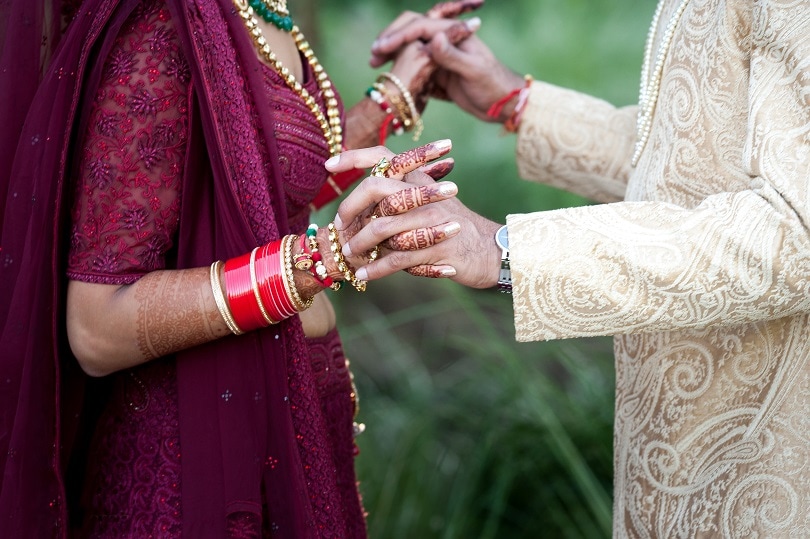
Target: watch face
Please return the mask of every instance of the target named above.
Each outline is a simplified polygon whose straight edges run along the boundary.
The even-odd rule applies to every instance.
[[[500,247],[505,250],[509,250],[508,233],[508,229],[506,225],[504,225],[497,231],[496,236],[496,241],[499,246]]]

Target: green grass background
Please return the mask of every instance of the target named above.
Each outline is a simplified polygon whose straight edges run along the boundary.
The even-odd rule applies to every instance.
[[[351,360],[360,396],[360,416],[368,430],[357,440],[361,450],[357,465],[371,538],[465,538],[609,537],[611,524],[612,440],[614,377],[610,338],[519,344],[515,342],[510,298],[492,291],[471,291],[449,282],[422,280],[403,274],[372,284],[364,295],[347,288],[334,296],[347,355]],[[535,78],[594,94],[619,106],[636,101],[645,34],[656,4],[648,0],[489,0],[477,14],[484,22],[478,34],[506,64],[519,73],[531,73]],[[508,213],[529,212],[589,203],[571,194],[519,180],[514,161],[514,137],[501,135],[497,126],[477,121],[447,103],[431,102],[424,116],[425,130],[422,141],[451,137],[456,167],[450,178],[460,186],[460,198],[473,209],[502,223]],[[332,0],[311,3],[308,32],[320,57],[349,106],[359,99],[377,73],[368,66],[369,48],[377,33],[403,9],[426,10],[431,2],[356,2]],[[407,136],[388,140],[395,152],[414,145]],[[334,204],[315,216],[322,225],[334,214]]]

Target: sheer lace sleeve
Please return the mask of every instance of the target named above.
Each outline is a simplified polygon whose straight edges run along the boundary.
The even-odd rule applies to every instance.
[[[190,75],[167,9],[163,3],[147,1],[141,4],[122,30],[107,60],[103,79],[94,102],[88,129],[84,135],[72,214],[72,235],[67,274],[71,279],[110,284],[130,284],[147,272],[165,267],[165,254],[172,247],[179,217],[181,179],[186,151]]]

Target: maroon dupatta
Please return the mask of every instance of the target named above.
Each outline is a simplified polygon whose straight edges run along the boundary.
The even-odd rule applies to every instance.
[[[41,82],[23,71],[16,59],[21,38],[48,20],[39,1],[21,0],[0,7],[0,36],[5,38],[2,54],[0,93],[4,131],[0,159],[0,200],[4,206],[0,246],[0,422],[0,528],[12,536],[66,535],[68,529],[64,474],[82,405],[84,380],[67,345],[64,327],[64,264],[68,230],[65,220],[72,153],[88,109],[81,102],[94,94],[106,49],[137,2],[133,0],[86,0],[68,28]],[[177,354],[181,439],[184,536],[222,538],[229,517],[246,513],[261,515],[263,499],[267,500],[269,522],[277,537],[342,537],[346,529],[326,437],[326,425],[320,409],[299,320],[295,318],[273,328],[238,337],[230,337]],[[287,232],[270,111],[252,102],[261,84],[256,52],[229,0],[168,0],[191,68],[195,99],[188,162],[185,170],[176,267],[205,267],[213,261],[237,255]],[[260,202],[240,196],[240,181],[258,181],[268,185],[267,230],[251,231],[246,214]],[[14,10],[27,27],[8,23]],[[25,46],[41,51],[40,35]],[[5,98],[19,95],[22,102]]]

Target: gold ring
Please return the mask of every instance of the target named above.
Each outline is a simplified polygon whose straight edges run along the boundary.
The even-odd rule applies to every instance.
[[[387,172],[391,167],[391,163],[386,157],[382,157],[372,168],[370,174],[372,176],[383,177],[387,177]]]
[[[369,253],[369,258],[368,263],[372,263],[380,257],[381,251],[380,245],[376,245]]]

